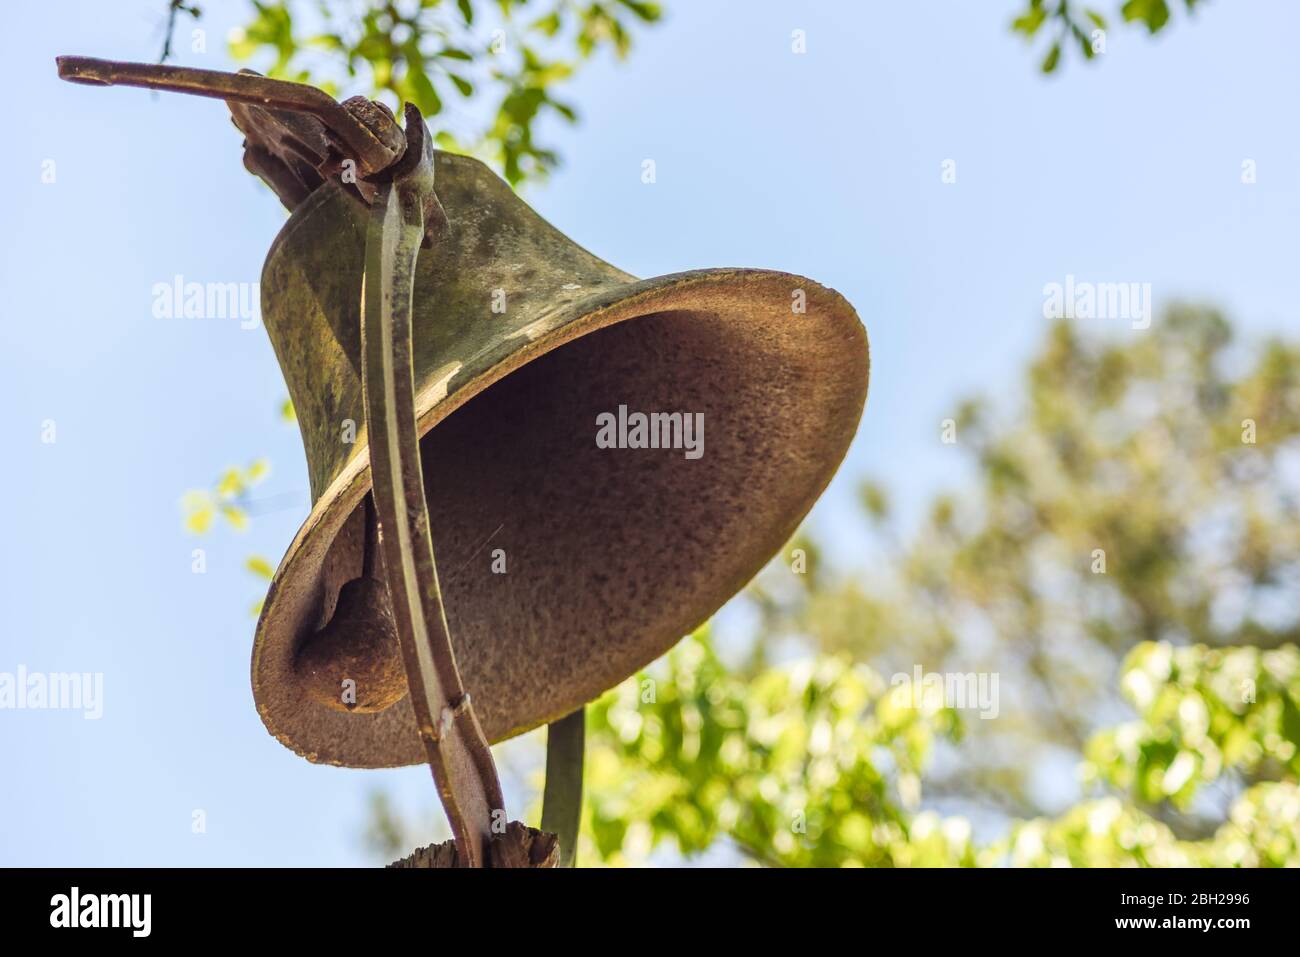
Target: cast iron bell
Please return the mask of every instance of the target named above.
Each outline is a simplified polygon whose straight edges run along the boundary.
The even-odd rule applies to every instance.
[[[436,153],[438,194],[450,226],[438,254],[417,263],[414,324],[417,413],[423,453],[441,467],[424,469],[433,539],[457,661],[489,741],[500,741],[570,713],[664,653],[735,594],[786,542],[834,474],[856,429],[868,387],[865,331],[850,305],[837,293],[801,276],[749,269],[700,270],[640,281],[596,258],[544,221],[489,169],[473,158]],[[262,279],[262,313],[300,422],[315,505],[275,574],[257,630],[251,675],[262,720],[281,742],[313,761],[359,767],[406,765],[424,760],[408,700],[368,713],[347,713],[319,702],[297,657],[333,616],[341,587],[360,576],[365,529],[363,502],[370,486],[361,386],[358,308],[364,252],[365,207],[336,184],[327,182],[293,213],[268,253]],[[703,455],[691,460],[679,449],[597,448],[597,415],[637,412],[703,412]],[[346,666],[325,683],[337,690]]]
[[[429,762],[454,830],[458,863],[539,866],[556,842],[497,844],[496,820],[504,802],[487,744],[551,723],[544,828],[561,836],[561,860],[572,863],[581,792],[582,706],[667,651],[735,594],[786,542],[831,479],[856,429],[867,393],[868,357],[864,328],[843,296],[800,276],[754,269],[709,269],[638,280],[592,255],[548,224],[477,160],[432,150],[423,117],[408,104],[404,131],[385,107],[357,97],[340,105],[315,88],[244,74],[61,57],[60,75],[83,83],[135,85],[223,98],[245,137],[245,165],[270,184],[293,213],[270,249],[262,274],[262,314],[301,426],[314,505],[272,580],[257,629],[251,666],[254,697],[265,725],[282,743],[314,762],[364,768]]]

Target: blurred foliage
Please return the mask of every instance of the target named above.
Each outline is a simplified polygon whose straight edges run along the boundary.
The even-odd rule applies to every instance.
[[[223,471],[211,488],[186,491],[180,500],[186,531],[201,536],[214,531],[222,518],[226,526],[240,532],[246,531],[256,515],[281,509],[298,497],[291,493],[254,498],[252,491],[270,475],[270,466],[266,458],[259,458],[245,468],[230,466]],[[274,576],[275,566],[265,556],[254,554],[245,557],[243,568],[257,578],[263,589]],[[281,423],[296,424],[296,415],[291,401],[285,397],[277,408],[277,418]],[[250,605],[251,615],[259,615],[263,603],[260,598]]]
[[[419,107],[443,148],[478,155],[497,167],[512,185],[542,177],[560,161],[557,153],[535,139],[536,125],[547,116],[574,123],[577,109],[556,95],[556,90],[583,63],[607,48],[621,59],[630,51],[634,29],[660,20],[660,5],[642,0],[392,0],[388,2],[310,3],[303,0],[252,0],[252,19],[231,38],[230,51],[236,60],[249,62],[270,76],[318,84],[337,96],[342,89],[385,101],[397,112],[408,101]]]
[[[1203,646],[1173,648],[1167,644],[1143,643],[1129,654],[1122,686],[1140,718],[1094,736],[1087,749],[1086,776],[1121,788],[1149,806],[1168,800],[1175,808],[1188,809],[1202,786],[1230,773],[1243,781],[1293,779],[1300,775],[1300,655],[1294,645],[1266,651],[1255,648],[1209,649]]]
[[[1092,6],[1068,0],[1027,0],[1023,10],[1012,20],[1011,29],[1031,42],[1041,34],[1048,38],[1049,42],[1040,64],[1043,73],[1053,73],[1060,67],[1062,55],[1069,50],[1074,50],[1086,60],[1091,60],[1104,52],[1108,25],[1105,17]],[[1118,12],[1122,22],[1144,26],[1149,34],[1156,34],[1170,24],[1171,6],[1178,6],[1178,0],[1124,0]],[[1182,0],[1182,4],[1189,13],[1206,0]]]
[[[598,856],[609,861],[638,860],[665,841],[685,855],[701,852],[724,836],[746,855],[764,863],[789,866],[907,866],[965,860],[971,853],[969,826],[922,826],[918,835],[911,814],[919,798],[922,767],[935,735],[955,736],[960,731],[955,712],[936,707],[913,708],[908,689],[889,689],[878,675],[839,656],[826,656],[786,669],[768,669],[750,682],[725,670],[702,633],[684,640],[664,659],[658,672],[637,676],[591,706],[588,719],[590,738],[584,825]]]
[[[1300,798],[1296,749],[1300,728],[1284,726],[1300,695],[1300,653],[1293,645],[1262,654],[1253,649],[1215,650],[1150,642],[1134,649],[1122,679],[1142,717],[1094,736],[1084,779],[1107,783],[1112,793],[1082,802],[1059,816],[1015,823],[1005,839],[977,848],[967,819],[918,810],[923,772],[936,740],[957,738],[961,728],[954,710],[914,704],[909,684],[883,681],[874,671],[836,656],[820,656],[768,671],[749,684],[721,666],[702,633],[684,641],[666,657],[658,680],[643,673],[591,706],[583,853],[609,863],[637,863],[664,842],[688,856],[724,838],[755,863],[777,866],[1300,866]],[[1167,799],[1188,801],[1200,791],[1242,773],[1257,782],[1234,797],[1218,830],[1202,841],[1183,840],[1142,808]],[[1154,770],[1157,793],[1135,784]],[[1189,760],[1196,773],[1179,770]]]
[[[259,504],[252,499],[251,491],[267,478],[271,469],[266,459],[259,458],[246,467],[230,466],[225,469],[211,488],[186,491],[180,500],[185,529],[192,534],[205,535],[212,531],[220,518],[226,525],[239,532],[246,531]],[[275,569],[265,557],[252,555],[245,559],[244,568],[266,584],[273,576]],[[262,602],[259,598],[250,608],[253,615],[260,614]]]
[[[269,466],[265,459],[258,459],[245,468],[231,466],[223,471],[211,489],[186,491],[181,500],[185,527],[190,533],[203,534],[209,531],[218,517],[223,518],[229,526],[239,531],[245,530],[249,524],[248,504],[250,490],[264,480],[269,473]]]
[[[1264,863],[1295,862],[1297,747],[1300,742],[1300,600],[1300,345],[1280,338],[1240,347],[1215,309],[1174,306],[1144,332],[1097,336],[1065,321],[1055,323],[1024,373],[1022,402],[1006,416],[976,398],[953,407],[961,493],[937,493],[907,528],[876,481],[862,484],[861,503],[874,561],[871,568],[797,576],[776,562],[749,589],[759,622],[752,668],[766,667],[767,649],[799,646],[824,654],[848,653],[888,674],[924,663],[931,672],[996,672],[1001,680],[1001,711],[996,720],[971,719],[959,747],[935,741],[942,760],[926,779],[928,800],[947,809],[1025,819],[1007,845],[983,849],[982,862],[1045,863]],[[1058,777],[1078,765],[1081,805],[1063,811]]]
[[[1084,803],[1054,820],[1035,820],[1016,827],[1005,849],[1011,863],[1021,865],[1116,866],[1135,863],[1146,866],[1300,866],[1300,790],[1298,786],[1300,731],[1300,652],[1293,644],[1265,652],[1255,648],[1209,649],[1202,645],[1179,647],[1164,642],[1139,644],[1127,658],[1121,685],[1140,718],[1095,734],[1087,746],[1088,760],[1082,767],[1083,781],[1103,785],[1121,795]],[[1168,805],[1179,811],[1199,802],[1208,805],[1204,813],[1220,822],[1211,835],[1200,841],[1179,840],[1173,829],[1146,812]]]
[[[1300,791],[1294,782],[1258,784],[1233,803],[1230,817],[1210,839],[1198,842],[1179,840],[1168,826],[1114,797],[1081,803],[1057,819],[1031,821],[1017,825],[1011,838],[994,848],[987,860],[1018,866],[1124,867],[1300,867],[1300,826]]]
[[[1176,306],[1144,331],[1117,337],[1090,336],[1066,322],[1055,323],[1026,369],[1022,404],[1007,418],[981,399],[964,402],[945,415],[956,420],[956,442],[942,446],[966,490],[960,495],[939,492],[904,522],[871,483],[864,485],[864,529],[872,566],[792,576],[783,562],[771,566],[748,590],[759,620],[752,669],[763,668],[772,648],[802,647],[850,655],[887,673],[910,670],[918,661],[937,672],[997,672],[1006,692],[998,720],[970,722],[967,746],[931,780],[931,794],[1028,818],[1058,809],[1059,802],[1036,778],[1042,768],[1080,761],[1101,715],[1115,722],[1130,708],[1115,680],[1123,657],[1143,642],[1272,650],[1300,639],[1300,345],[1275,339],[1251,348],[1234,347],[1228,323],[1214,310]],[[1158,813],[1184,836],[1204,836],[1213,821],[1165,800]],[[1261,693],[1273,678],[1255,676]]]

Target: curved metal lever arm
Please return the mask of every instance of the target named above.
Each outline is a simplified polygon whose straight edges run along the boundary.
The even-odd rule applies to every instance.
[[[356,164],[355,174],[350,183],[367,203],[373,200],[373,186],[367,181],[390,167],[405,154],[405,135],[386,106],[357,96],[339,103],[323,91],[310,85],[267,78],[251,71],[235,73],[164,65],[112,61],[66,55],[55,59],[60,77],[71,82],[100,86],[121,85],[176,92],[225,100],[235,124],[245,136],[245,167],[271,186],[286,207],[292,210],[326,179],[338,173],[347,159]]]
[[[437,578],[417,430],[412,349],[412,314],[415,261],[426,235],[426,220],[435,207],[433,153],[429,135],[418,108],[406,105],[407,154],[392,170],[392,180],[379,183],[368,221],[362,300],[363,386],[375,505],[392,609],[418,729],[457,844],[460,863],[479,867],[487,863],[494,822],[505,827],[504,800],[491,752],[457,668]]]
[[[249,104],[271,110],[285,110],[314,116],[337,138],[360,165],[359,175],[368,176],[391,165],[404,151],[404,139],[391,115],[377,121],[364,122],[323,91],[310,85],[268,78],[252,72],[233,73],[184,67],[102,60],[88,57],[64,56],[56,58],[59,76],[67,81],[93,85],[122,85],[177,92]]]

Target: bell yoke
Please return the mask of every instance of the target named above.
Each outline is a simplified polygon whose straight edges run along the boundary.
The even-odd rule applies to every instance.
[[[274,189],[291,214],[269,251],[261,282],[263,320],[297,410],[314,504],[273,578],[255,635],[252,665],[253,696],[266,727],[283,743],[310,761],[363,768],[430,762],[456,839],[457,864],[501,864],[502,802],[488,744],[550,724],[543,822],[559,830],[558,859],[572,864],[581,788],[582,710],[587,703],[652,661],[709,617],[779,552],[833,476],[854,434],[865,402],[869,366],[865,330],[850,304],[835,291],[789,273],[745,268],[704,269],[639,280],[594,256],[547,223],[480,161],[434,150],[423,118],[407,104],[404,131],[384,105],[357,97],[340,104],[316,88],[259,76],[64,57],[59,75],[78,82],[143,86],[223,98],[244,138],[245,166]],[[628,424],[649,423],[641,440]]]

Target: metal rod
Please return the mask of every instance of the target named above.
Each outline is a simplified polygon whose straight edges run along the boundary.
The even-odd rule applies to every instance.
[[[574,867],[576,863],[577,842],[580,828],[583,789],[585,733],[585,706],[565,717],[548,725],[546,766],[541,829],[556,834],[560,843],[560,867]]]

